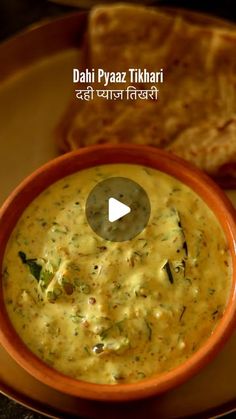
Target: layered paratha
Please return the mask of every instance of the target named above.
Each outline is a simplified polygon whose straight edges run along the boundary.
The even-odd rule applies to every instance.
[[[236,159],[236,31],[190,23],[180,16],[176,16],[146,7],[119,4],[110,6],[101,6],[93,9],[90,14],[87,34],[86,51],[86,68],[102,68],[107,71],[127,71],[130,67],[157,71],[162,67],[164,72],[164,83],[159,86],[159,101],[148,100],[126,101],[108,101],[98,97],[89,102],[76,101],[70,106],[60,125],[61,148],[65,151],[88,145],[107,142],[128,142],[152,145],[165,148],[174,153],[187,159],[215,177],[233,178]],[[144,89],[149,87],[145,82],[137,86]]]

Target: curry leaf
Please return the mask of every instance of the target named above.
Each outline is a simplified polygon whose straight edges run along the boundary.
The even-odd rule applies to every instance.
[[[42,268],[42,266],[41,265],[37,263],[37,259],[27,259],[25,252],[19,251],[18,254],[23,264],[26,264],[29,268],[30,272],[35,278],[38,282],[40,279],[40,275]]]

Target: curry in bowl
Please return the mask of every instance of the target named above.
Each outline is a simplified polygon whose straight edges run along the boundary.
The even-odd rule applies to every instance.
[[[131,164],[106,164],[85,169],[67,176],[52,184],[30,203],[19,219],[8,242],[3,261],[3,276],[4,298],[8,314],[15,330],[32,352],[53,368],[75,379],[102,384],[115,384],[136,382],[148,377],[169,371],[183,363],[200,349],[214,331],[225,311],[232,285],[232,262],[224,232],[216,216],[199,195],[179,180],[154,168]],[[131,240],[122,242],[107,241],[96,235],[88,225],[85,214],[86,200],[92,188],[100,181],[111,177],[124,175],[142,186],[149,196],[151,207],[151,213],[148,224],[142,232]]]

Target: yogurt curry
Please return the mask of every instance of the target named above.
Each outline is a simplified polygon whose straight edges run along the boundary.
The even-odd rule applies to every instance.
[[[156,170],[136,165],[112,164],[87,169],[67,177],[53,184],[32,202],[22,215],[11,236],[5,254],[3,268],[5,302],[11,320],[17,332],[29,348],[45,362],[68,376],[91,382],[112,384],[137,381],[152,375],[170,370],[182,363],[194,353],[212,333],[223,314],[227,301],[231,284],[231,260],[223,232],[216,217],[203,201],[190,189],[174,178]],[[151,204],[151,215],[147,227],[132,240],[123,242],[111,242],[98,237],[87,224],[85,213],[86,198],[93,187],[100,181],[113,176],[125,176],[139,183],[147,191]]]

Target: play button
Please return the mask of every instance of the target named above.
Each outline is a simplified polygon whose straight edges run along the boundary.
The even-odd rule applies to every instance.
[[[114,198],[109,198],[108,215],[108,220],[111,222],[117,221],[126,215],[130,213],[131,209],[126,205]]]
[[[86,215],[88,223],[95,233],[104,239],[116,242],[129,240],[141,233],[146,226],[150,216],[150,202],[147,194],[143,188],[137,183],[130,179],[122,177],[111,177],[100,182],[90,191],[86,204]]]

